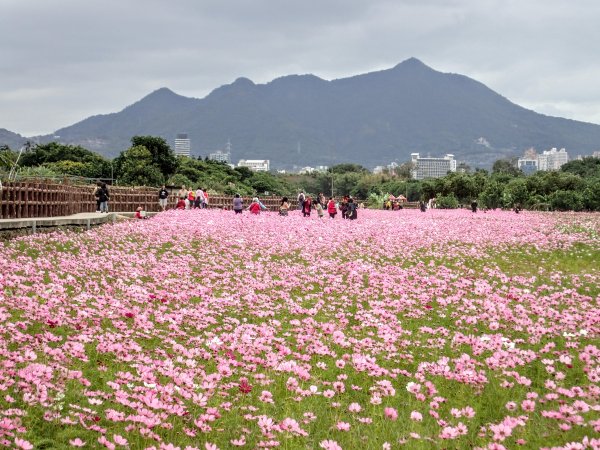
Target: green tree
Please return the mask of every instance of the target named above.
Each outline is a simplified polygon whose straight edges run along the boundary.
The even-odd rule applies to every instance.
[[[436,204],[437,208],[444,209],[455,209],[459,207],[459,202],[457,198],[452,194],[445,196],[440,194],[436,196]]]
[[[516,167],[516,161],[507,159],[502,159],[495,161],[492,167],[492,173],[497,174],[506,174],[514,177],[523,175],[522,171]]]
[[[583,209],[584,205],[583,195],[579,192],[573,191],[569,191],[560,190],[553,192],[550,196],[550,204],[553,209],[559,211],[580,211]]]
[[[335,165],[327,170],[336,174],[355,173],[364,174],[370,171],[361,165],[349,163],[344,163],[342,164]]]
[[[67,145],[54,142],[36,146],[23,154],[19,162],[20,166],[25,167],[46,166],[56,173],[80,176],[94,178],[108,178],[111,174],[111,164],[109,160],[96,153],[79,146]]]
[[[503,190],[503,206],[508,207],[512,207],[518,204],[523,205],[525,204],[528,198],[528,194],[526,180],[525,178],[514,178],[508,182],[505,186]]]
[[[121,184],[140,186],[158,186],[163,183],[164,179],[159,167],[153,163],[153,157],[149,150],[144,146],[134,146],[122,153],[119,168],[119,180]]]
[[[486,185],[484,190],[479,194],[479,200],[482,206],[489,209],[495,209],[501,206],[503,190],[503,188],[501,184],[494,180],[490,180]]]
[[[158,168],[165,178],[177,172],[178,164],[177,158],[167,142],[162,137],[146,136],[133,136],[131,140],[132,147],[143,146],[150,152],[153,164],[158,167]]]
[[[584,208],[591,211],[600,211],[600,178],[595,178],[597,179],[590,180],[583,192],[583,196]]]
[[[600,158],[592,157],[586,157],[581,160],[576,160],[570,161],[561,167],[560,171],[574,174],[586,179],[593,178],[600,178]]]

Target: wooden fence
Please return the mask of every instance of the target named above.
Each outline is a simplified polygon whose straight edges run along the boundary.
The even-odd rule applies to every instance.
[[[24,181],[3,184],[0,194],[0,219],[51,217],[71,215],[77,213],[94,212],[96,208],[96,200],[93,194],[96,185],[75,185],[52,182],[34,181]],[[129,187],[109,186],[110,199],[109,204],[109,211],[118,212],[133,212],[141,205],[146,211],[155,212],[160,210],[158,203],[158,189],[145,187]],[[209,197],[209,208],[232,209],[232,196],[213,195]],[[261,197],[262,203],[270,210],[278,210],[281,197]],[[172,189],[168,201],[168,208],[174,208],[176,201],[176,190]],[[244,198],[244,204],[247,208],[252,198]],[[295,202],[291,202],[293,208]]]

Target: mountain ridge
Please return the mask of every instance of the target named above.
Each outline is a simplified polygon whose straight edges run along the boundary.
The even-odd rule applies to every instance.
[[[327,81],[313,74],[285,75],[259,85],[244,76],[217,88],[201,99],[185,97],[165,87],[156,90],[118,112],[90,117],[38,139],[43,142],[58,134],[62,142],[81,145],[109,156],[114,156],[128,147],[131,136],[142,134],[161,136],[172,145],[176,134],[184,132],[190,136],[194,155],[204,155],[223,147],[229,139],[233,145],[233,159],[270,159],[273,168],[286,168],[354,162],[369,166],[409,160],[412,152],[437,154],[454,153],[458,159],[476,166],[489,166],[495,159],[520,154],[532,145],[541,150],[553,147],[566,147],[571,153],[587,153],[600,148],[600,125],[543,115],[517,105],[480,82],[464,75],[439,72],[415,58],[410,58],[390,68]],[[489,147],[478,144],[480,137],[491,143]]]

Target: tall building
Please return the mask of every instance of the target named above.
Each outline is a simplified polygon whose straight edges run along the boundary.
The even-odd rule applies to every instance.
[[[555,148],[550,149],[552,150],[545,151],[540,155],[538,155],[538,170],[547,171],[559,170],[561,166],[568,162],[568,154],[564,147],[559,150]]]
[[[538,171],[538,159],[531,159],[521,158],[523,159],[518,159],[518,167],[524,174],[529,175],[534,173]]]
[[[209,154],[209,159],[222,162],[229,164],[231,160],[231,143],[228,139],[225,150],[226,151],[218,150]]]
[[[220,150],[215,151],[217,152],[213,152],[209,154],[209,159],[229,164],[230,162],[230,153],[228,152],[224,152]]]
[[[175,151],[174,151],[177,156],[185,156],[189,157],[191,154],[191,142],[187,134],[181,133],[176,136],[175,142]]]
[[[456,172],[457,164],[453,154],[447,154],[443,157],[439,158],[425,157],[427,158],[421,158],[419,153],[411,153],[411,161],[413,165],[412,178],[420,180],[428,178],[437,178],[445,176],[449,172]]]
[[[268,172],[270,167],[270,160],[243,160],[243,159],[238,162],[238,167],[247,167],[254,171],[261,172],[261,171]]]

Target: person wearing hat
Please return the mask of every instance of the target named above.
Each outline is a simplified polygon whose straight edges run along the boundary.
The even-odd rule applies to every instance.
[[[256,215],[260,214],[261,208],[258,198],[254,197],[251,204],[248,208],[248,209],[252,214],[256,214]]]

